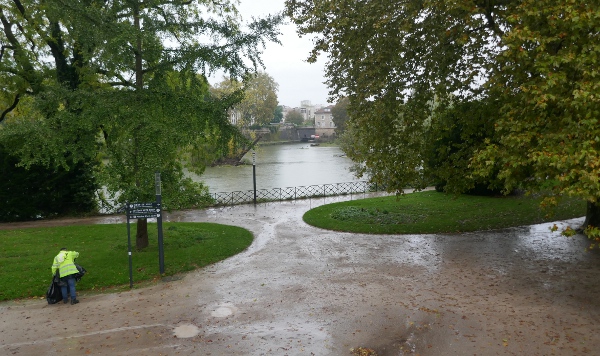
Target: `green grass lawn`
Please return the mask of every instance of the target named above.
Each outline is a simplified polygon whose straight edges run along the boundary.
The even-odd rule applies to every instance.
[[[0,257],[0,300],[8,300],[24,298],[44,297],[52,278],[51,269],[53,259],[62,246],[81,253],[76,262],[84,267],[88,272],[77,285],[77,291],[116,291],[129,289],[129,266],[127,228],[125,224],[114,224],[21,229],[15,230],[0,230],[0,239],[2,246]],[[209,223],[163,223],[165,275],[172,275],[214,263],[241,252],[251,244],[253,237],[249,231],[238,227]],[[135,285],[143,284],[160,278],[157,239],[157,224],[148,224],[150,246],[142,251],[135,251],[135,222],[131,227],[133,278]]]
[[[392,196],[342,202],[322,206],[312,209],[304,214],[303,218],[306,223],[321,228],[338,231],[380,234],[405,234],[450,233],[487,230],[561,220],[584,216],[586,211],[586,204],[583,200],[566,199],[547,217],[548,212],[540,209],[541,199],[524,196],[488,197],[463,195],[456,197],[433,191],[407,194],[399,198]]]

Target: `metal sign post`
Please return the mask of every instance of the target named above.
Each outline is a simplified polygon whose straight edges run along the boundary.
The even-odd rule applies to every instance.
[[[162,215],[160,210],[161,204],[161,181],[160,172],[156,172],[155,175],[156,205],[158,206],[156,218],[157,217],[158,238],[159,258],[159,271],[161,275],[165,273],[164,258],[163,238],[162,221]]]
[[[129,270],[130,288],[133,288],[132,265],[131,234],[130,231],[130,220],[135,219],[157,218],[158,237],[159,257],[159,268],[160,274],[165,274],[163,241],[162,220],[161,185],[160,173],[156,172],[155,177],[156,201],[147,203],[126,203],[127,226],[128,242]]]
[[[256,193],[256,153],[253,149],[252,155],[253,171],[253,182],[254,200],[254,204],[255,206],[257,202]]]
[[[128,250],[129,270],[129,274],[130,288],[134,287],[133,286],[132,267],[132,255],[131,244],[130,223],[130,215],[129,213],[130,209],[129,202],[126,202],[126,208],[127,214],[126,212],[127,219],[127,223],[128,245]]]

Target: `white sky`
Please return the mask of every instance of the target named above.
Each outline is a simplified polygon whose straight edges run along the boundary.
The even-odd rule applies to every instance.
[[[279,38],[282,44],[268,43],[263,53],[262,59],[265,66],[264,71],[272,77],[279,85],[278,97],[280,105],[286,105],[292,107],[299,107],[302,100],[310,100],[313,105],[318,104],[327,105],[328,88],[324,83],[324,67],[325,59],[321,55],[316,63],[310,64],[305,61],[312,47],[312,41],[306,36],[301,38],[297,35],[295,25],[288,24],[281,27],[281,34]],[[245,22],[250,21],[251,17],[263,17],[267,14],[274,14],[284,9],[284,0],[240,0],[239,10]]]

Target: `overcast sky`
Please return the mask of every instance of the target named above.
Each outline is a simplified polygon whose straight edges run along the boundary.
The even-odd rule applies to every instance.
[[[285,105],[297,108],[302,100],[310,100],[312,104],[319,104],[328,105],[327,100],[328,89],[324,83],[324,68],[325,58],[320,57],[317,63],[310,64],[305,61],[312,47],[312,42],[306,37],[298,38],[295,25],[289,24],[282,26],[280,40],[282,45],[268,43],[262,58],[265,66],[264,71],[272,77],[279,85],[278,97],[280,105]],[[246,22],[253,16],[257,17],[269,14],[274,14],[284,9],[284,0],[241,0],[239,10]]]

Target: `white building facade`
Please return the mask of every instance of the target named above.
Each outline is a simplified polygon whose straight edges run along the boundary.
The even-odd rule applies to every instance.
[[[333,106],[327,106],[319,109],[315,111],[315,117],[314,121],[315,123],[315,128],[336,128],[333,120],[332,111]]]

